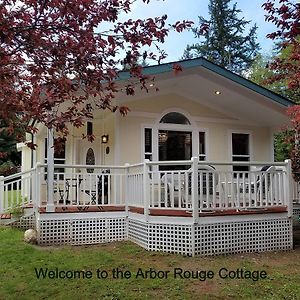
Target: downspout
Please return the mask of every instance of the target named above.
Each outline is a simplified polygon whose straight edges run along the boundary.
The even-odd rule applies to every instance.
[[[31,150],[31,168],[35,167],[33,165],[34,152],[32,151],[34,151],[32,147]],[[31,142],[33,146],[34,140],[34,134],[31,132],[30,131],[31,137]]]
[[[34,149],[32,147],[31,150],[31,163],[30,165],[32,169],[34,166],[34,151],[33,153]],[[31,136],[31,142],[33,146],[34,143],[34,134],[31,132],[29,132]],[[32,120],[32,125],[31,123],[32,128],[36,123],[36,120]]]

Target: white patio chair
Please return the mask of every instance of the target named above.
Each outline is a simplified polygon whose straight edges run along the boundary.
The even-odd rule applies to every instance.
[[[83,190],[83,192],[89,196],[89,198],[90,204],[95,205],[99,205],[108,204],[109,177],[110,171],[108,170],[102,170],[101,173],[95,173],[89,178],[88,176],[86,179],[86,185]]]
[[[198,190],[197,192],[199,203],[199,207],[209,209],[212,199],[214,192],[216,192],[216,187],[218,183],[218,177],[215,172],[216,170],[214,166],[208,165],[198,165]],[[192,207],[191,199],[192,191],[192,177],[191,172],[188,178],[188,185],[183,189],[186,189],[182,192],[183,196],[183,204],[188,208]],[[203,203],[200,203],[201,199]],[[193,170],[189,169],[190,172]]]
[[[180,174],[178,177],[178,173],[174,172],[176,173],[170,172],[172,173],[167,173],[162,176],[161,179],[162,186],[164,186],[167,190],[167,199],[165,199],[165,204],[169,207],[173,206],[172,205],[172,201],[174,203],[174,207],[179,207],[179,201],[181,201],[181,199],[179,199],[179,194],[180,194],[179,190],[182,189],[183,185],[184,178],[184,174]],[[172,195],[173,197],[175,199],[172,199]]]
[[[268,194],[270,191],[270,185],[272,178],[272,173],[277,169],[273,166],[272,166],[266,165],[268,166],[263,166],[259,172],[260,174],[256,176],[256,177],[253,181],[240,183],[240,187],[239,189],[240,193],[245,193],[251,196],[249,198],[249,202],[250,201],[249,205],[251,206],[254,204],[260,206],[264,205],[262,204],[267,204],[268,200]],[[260,201],[264,201],[263,203]]]

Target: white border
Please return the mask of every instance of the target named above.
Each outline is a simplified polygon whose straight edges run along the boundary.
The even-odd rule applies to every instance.
[[[249,161],[253,161],[253,131],[249,130],[235,129],[229,129],[227,130],[228,134],[228,150],[229,148],[228,157],[228,161],[233,162],[232,157],[233,156],[232,149],[232,135],[233,133],[242,134],[248,134],[249,136]]]

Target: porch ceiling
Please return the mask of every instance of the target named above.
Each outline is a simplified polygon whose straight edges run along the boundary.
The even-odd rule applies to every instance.
[[[155,75],[156,80],[155,85],[160,89],[157,93],[154,88],[149,87],[149,93],[142,91],[137,91],[135,96],[121,96],[117,98],[118,104],[127,103],[130,108],[130,101],[140,101],[155,97],[163,98],[165,94],[177,94],[185,98],[225,114],[231,119],[235,119],[247,124],[277,128],[282,126],[288,124],[288,119],[285,113],[287,107],[262,94],[214,72],[202,66],[187,68],[177,75],[172,72],[167,72]],[[214,91],[220,91],[222,94],[216,95]]]

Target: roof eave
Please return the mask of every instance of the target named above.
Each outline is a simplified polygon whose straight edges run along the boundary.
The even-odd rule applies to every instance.
[[[204,58],[194,58],[196,59],[191,59],[179,61],[171,62],[153,66],[144,67],[143,72],[146,75],[155,75],[170,72],[173,70],[173,64],[180,64],[183,69],[188,68],[198,67],[202,67],[207,69],[234,82],[266,97],[275,102],[287,107],[291,106],[296,104],[296,103],[255,83],[243,77],[221,67],[209,61]],[[130,75],[128,71],[119,73],[119,78],[122,80],[129,79]]]

